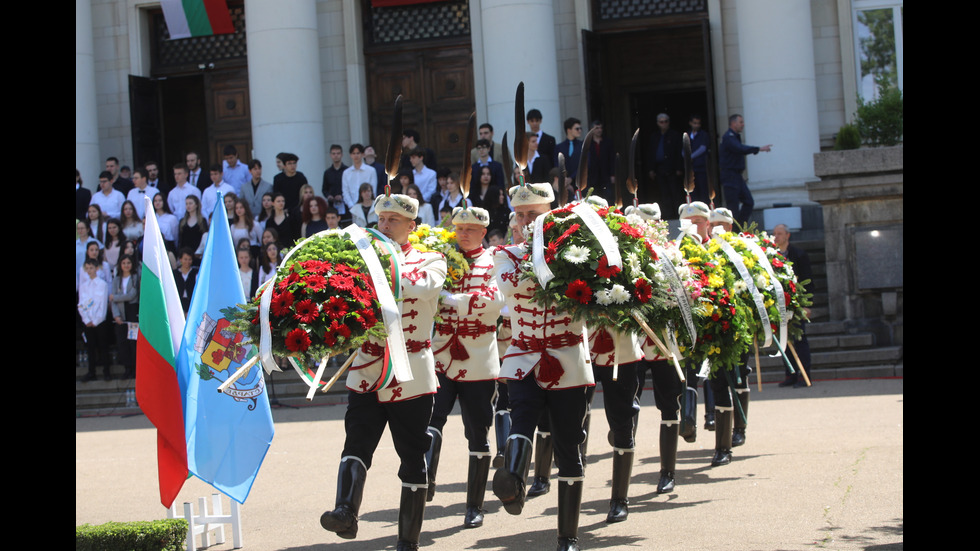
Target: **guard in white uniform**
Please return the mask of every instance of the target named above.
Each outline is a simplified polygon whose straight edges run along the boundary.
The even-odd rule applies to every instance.
[[[435,324],[433,347],[439,387],[429,428],[432,444],[427,458],[428,467],[429,501],[434,494],[436,473],[440,456],[444,425],[458,398],[469,451],[465,527],[482,526],[484,514],[482,509],[491,460],[491,453],[488,435],[493,419],[496,382],[500,367],[496,336],[496,323],[504,300],[493,277],[492,253],[481,246],[489,224],[489,213],[484,209],[468,206],[454,208],[452,217],[459,247],[470,266],[451,290],[442,290],[442,304],[439,311],[440,321]]]
[[[587,389],[595,384],[586,346],[584,322],[574,322],[568,314],[558,312],[553,308],[544,308],[532,299],[536,280],[522,278],[521,258],[526,254],[526,244],[498,248],[494,253],[495,276],[510,311],[513,338],[502,363],[500,377],[508,380],[512,427],[505,451],[504,466],[496,471],[493,480],[493,490],[509,514],[520,514],[525,500],[525,483],[531,458],[532,438],[540,414],[544,411],[550,412],[555,454],[559,466],[558,517],[558,550],[578,549],[577,537],[584,473],[579,447],[585,438],[583,424],[587,409]],[[513,186],[510,191],[511,203],[515,211],[519,227],[523,228],[548,211],[555,195],[549,182]]]
[[[437,384],[431,347],[432,324],[438,305],[438,298],[447,273],[447,265],[442,253],[421,252],[411,246],[407,238],[414,229],[419,203],[409,196],[384,194],[376,198],[375,209],[379,216],[378,229],[401,247],[399,262],[401,269],[400,289],[403,300],[398,303],[402,313],[403,332],[413,379],[407,382],[393,379],[385,385],[385,341],[373,339],[367,342],[357,351],[347,378],[348,408],[345,417],[346,438],[338,475],[336,508],[321,515],[321,526],[346,539],[353,539],[357,532],[357,520],[366,474],[386,426],[390,427],[394,446],[401,462],[398,474],[402,484],[398,526],[398,550],[417,550],[424,511],[427,483],[425,457],[431,439],[426,429],[431,416]]]

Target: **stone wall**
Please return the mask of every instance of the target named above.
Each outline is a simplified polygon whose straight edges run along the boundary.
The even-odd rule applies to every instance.
[[[903,345],[903,238],[904,222],[903,199],[903,146],[824,152],[814,155],[814,169],[820,180],[806,184],[810,199],[821,204],[823,210],[830,320],[845,322],[850,328],[874,331],[880,345]]]

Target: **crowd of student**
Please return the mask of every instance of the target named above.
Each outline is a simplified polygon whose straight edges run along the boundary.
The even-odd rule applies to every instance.
[[[332,165],[324,174],[323,196],[318,196],[304,174],[297,170],[298,156],[282,152],[275,158],[279,171],[270,183],[263,178],[261,161],[255,159],[242,164],[233,145],[224,149],[224,161],[202,169],[198,155],[192,152],[172,167],[173,181],[163,178],[158,164],[151,161],[133,170],[121,165],[116,157],[106,159],[106,170],[99,174],[99,188],[94,194],[84,187],[81,175],[76,169],[76,326],[86,346],[89,369],[82,381],[95,380],[98,365],[103,367],[104,380],[110,380],[110,347],[115,342],[118,362],[125,367],[124,378],[133,378],[135,371],[135,332],[129,328],[138,321],[139,284],[146,203],[144,198],[149,196],[169,257],[185,314],[194,291],[198,269],[220,192],[236,247],[243,289],[249,296],[274,275],[284,250],[319,231],[356,224],[362,227],[376,226],[378,218],[373,206],[375,197],[385,191],[388,179],[371,146],[353,145],[349,149],[353,166],[343,165],[340,145],[331,146]],[[406,194],[420,201],[418,224],[439,225],[462,200],[459,177],[448,168],[434,170],[424,165],[427,159],[434,164],[432,151],[415,144],[418,134],[406,129],[404,161],[397,178],[390,181],[391,192]],[[501,176],[475,162],[470,203],[482,205],[492,214],[488,245],[503,243],[511,210]]]

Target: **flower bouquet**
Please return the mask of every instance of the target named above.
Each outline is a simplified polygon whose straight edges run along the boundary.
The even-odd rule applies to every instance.
[[[389,285],[394,264],[390,262],[392,250],[382,239],[372,239],[372,245],[359,247],[353,238],[341,230],[327,230],[303,241],[287,253],[274,278],[261,287],[255,297],[234,311],[233,327],[242,332],[254,343],[267,342],[263,340],[263,329],[268,329],[271,337],[271,354],[286,357],[311,388],[310,395],[322,383],[319,379],[327,358],[355,349],[372,337],[385,339],[386,333],[377,285]],[[263,301],[267,301],[267,325],[263,327]],[[316,374],[309,366],[317,363],[321,365]]]
[[[620,211],[583,202],[570,204],[538,218],[527,242],[529,252],[522,261],[524,278],[536,278],[538,283],[533,299],[545,306],[567,311],[575,320],[584,320],[589,327],[600,327],[636,333],[643,331],[643,324],[657,319],[657,314],[665,308],[665,295],[658,282],[656,265],[657,255],[641,230],[631,225]]]
[[[709,360],[713,374],[720,369],[733,370],[739,365],[742,355],[748,351],[752,341],[753,328],[752,324],[753,314],[748,303],[738,298],[732,291],[738,278],[733,266],[726,258],[716,240],[704,245],[691,236],[685,236],[679,244],[679,250],[686,259],[694,277],[699,279],[701,286],[696,308],[701,322],[698,328],[699,339],[686,356],[699,365],[705,359]]]
[[[440,226],[433,227],[426,224],[420,224],[415,231],[409,235],[409,242],[417,249],[423,252],[437,251],[441,253],[446,257],[447,265],[447,277],[444,283],[444,289],[452,289],[469,269],[469,265],[464,256],[457,248],[456,236],[455,232]]]
[[[720,245],[726,258],[733,263],[737,275],[732,290],[736,297],[749,305],[753,315],[751,319],[753,336],[761,342],[763,346],[768,346],[772,341],[773,333],[778,330],[780,322],[786,319],[785,309],[783,305],[782,286],[777,286],[772,274],[766,269],[767,257],[761,262],[755,251],[754,242],[732,232],[726,232],[714,237],[714,241],[721,240]]]

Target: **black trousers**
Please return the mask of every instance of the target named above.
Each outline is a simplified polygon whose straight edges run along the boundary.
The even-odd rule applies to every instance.
[[[348,407],[345,416],[346,439],[342,456],[355,456],[362,460],[367,468],[371,467],[374,453],[378,446],[386,426],[390,427],[393,444],[401,462],[398,475],[403,483],[423,485],[427,484],[425,455],[430,446],[431,438],[427,431],[433,408],[434,395],[424,395],[413,399],[395,402],[379,402],[376,393],[358,393],[348,391]]]
[[[539,387],[533,373],[522,380],[508,380],[512,424],[511,435],[520,434],[533,442],[535,429],[542,414],[546,413],[550,418],[551,430],[553,441],[555,461],[558,466],[558,476],[564,478],[575,478],[583,476],[584,472],[579,449],[580,444],[585,440],[584,420],[588,407],[587,389],[592,388],[587,386],[557,390],[545,390]]]
[[[493,403],[496,390],[495,380],[461,382],[452,380],[441,373],[437,373],[440,387],[436,395],[430,425],[441,432],[458,398],[465,434],[470,452],[490,452],[488,433],[493,421],[494,409]]]
[[[601,384],[603,391],[603,401],[606,418],[613,435],[614,447],[622,449],[634,449],[633,428],[633,417],[640,409],[636,396],[638,384],[637,368],[641,361],[619,365],[618,370],[617,380],[613,380],[613,366],[600,366],[593,364],[593,371],[597,385]]]
[[[637,400],[640,396],[645,382],[646,369],[650,371],[656,405],[660,412],[662,421],[679,421],[680,400],[683,388],[682,384],[676,373],[676,369],[672,366],[668,360],[662,360],[650,361],[644,360],[637,370],[638,389],[637,394]]]

